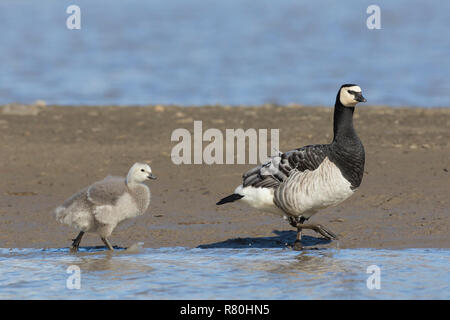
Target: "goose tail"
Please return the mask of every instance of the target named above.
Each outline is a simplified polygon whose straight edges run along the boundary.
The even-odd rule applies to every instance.
[[[245,196],[238,194],[232,194],[222,199],[218,202],[217,201],[216,205],[221,205],[226,203],[233,202],[239,200]]]

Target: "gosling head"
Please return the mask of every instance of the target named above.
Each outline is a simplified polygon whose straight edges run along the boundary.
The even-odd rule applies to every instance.
[[[143,182],[150,179],[154,180],[156,177],[152,172],[151,168],[148,164],[140,163],[135,163],[131,168],[127,176],[127,182],[130,183],[134,182],[139,183]]]
[[[346,84],[342,85],[339,91],[337,99],[339,99],[340,102],[343,106],[348,107],[355,107],[358,102],[366,102],[367,100],[363,97],[361,88],[358,85],[354,84]]]

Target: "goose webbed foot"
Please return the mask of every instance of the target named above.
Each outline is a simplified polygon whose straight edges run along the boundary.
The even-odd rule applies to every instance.
[[[74,240],[73,238],[72,246],[70,250],[72,252],[78,252],[79,246],[79,245],[84,234],[83,230],[82,232],[81,230],[80,232]]]
[[[304,224],[298,223],[297,226],[297,228],[308,229],[314,230],[316,232],[320,234],[324,237],[329,240],[338,240],[338,239],[337,235],[330,230],[319,224]]]
[[[301,251],[303,250],[303,246],[301,240],[296,239],[292,246],[292,249],[296,251]]]
[[[106,238],[101,237],[102,240],[106,246],[110,251],[114,251],[114,250],[108,239]]]

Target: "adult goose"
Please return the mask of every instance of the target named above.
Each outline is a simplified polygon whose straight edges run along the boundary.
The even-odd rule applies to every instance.
[[[305,224],[307,220],[321,209],[338,204],[350,197],[360,185],[363,177],[365,157],[364,148],[353,127],[353,115],[355,107],[358,102],[366,102],[358,85],[352,84],[343,84],[338,92],[334,111],[333,140],[330,144],[310,145],[286,152],[273,157],[267,162],[244,173],[243,178],[243,183],[236,188],[233,194],[220,200],[216,205],[221,205],[229,202],[242,201],[257,209],[279,214],[286,218],[293,227],[297,228],[297,237],[292,248],[302,250],[301,238],[303,229],[312,229],[328,239],[337,239],[336,234],[319,224]]]

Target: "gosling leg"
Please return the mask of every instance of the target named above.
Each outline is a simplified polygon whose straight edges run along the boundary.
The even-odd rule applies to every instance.
[[[70,251],[72,252],[76,252],[78,251],[81,240],[85,232],[81,231],[80,232],[74,240],[73,238],[73,241],[72,246]]]

